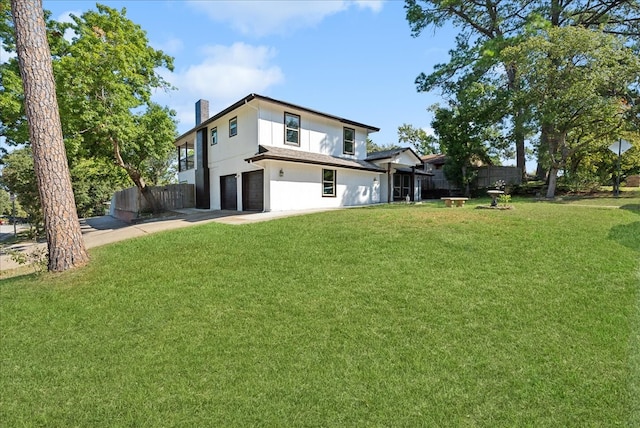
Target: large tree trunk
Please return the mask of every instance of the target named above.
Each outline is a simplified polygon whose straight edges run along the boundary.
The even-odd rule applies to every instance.
[[[48,270],[53,271],[62,271],[86,264],[89,259],[84,243],[77,214],[63,139],[55,89],[50,49],[48,44],[41,0],[10,0],[16,35],[16,45],[25,98],[25,108],[29,126],[30,138],[34,161],[34,165],[44,217],[49,255]]]
[[[548,181],[548,185],[547,189],[546,198],[553,199],[555,196],[555,192],[557,184],[557,179],[559,170],[556,166],[552,166],[549,172]]]
[[[512,112],[513,116],[514,130],[514,137],[516,149],[516,166],[521,169],[522,178],[526,180],[526,171],[525,142],[525,117],[523,109],[520,107],[514,107]],[[516,94],[521,89],[518,81],[517,68],[514,64],[507,64],[507,68],[508,86],[511,92]]]
[[[548,147],[551,164],[548,177],[547,198],[554,198],[556,189],[559,170],[565,166],[567,158],[566,141],[566,133],[558,131],[550,124],[542,124],[542,132],[545,136]]]
[[[140,193],[145,199],[153,214],[159,214],[163,208],[157,200],[143,178],[139,170],[133,166],[125,162],[120,151],[120,146],[117,140],[110,138],[113,146],[116,164],[125,170],[138,189]]]

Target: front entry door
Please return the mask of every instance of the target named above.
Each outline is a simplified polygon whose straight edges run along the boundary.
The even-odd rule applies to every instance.
[[[237,210],[237,182],[236,175],[234,174],[220,177],[221,206],[221,209],[226,210]]]
[[[411,197],[411,174],[403,174],[397,173],[393,175],[393,180],[394,184],[393,189],[393,198],[395,201],[406,200],[407,195]]]

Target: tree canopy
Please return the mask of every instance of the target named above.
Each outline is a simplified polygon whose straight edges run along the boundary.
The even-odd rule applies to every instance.
[[[173,59],[161,51],[152,48],[144,30],[126,17],[126,9],[117,10],[97,3],[96,10],[88,11],[79,16],[73,16],[70,24],[48,20],[48,34],[51,47],[56,85],[66,147],[72,167],[82,159],[108,160],[122,169],[147,198],[152,198],[151,192],[147,192],[147,185],[164,174],[157,169],[167,169],[167,162],[174,150],[173,141],[176,136],[175,112],[152,101],[152,93],[157,90],[172,90],[171,86],[160,76],[159,69],[173,70]],[[28,140],[25,130],[19,77],[16,72],[15,60],[1,65],[0,99],[2,131],[9,144],[26,144]],[[4,35],[6,46],[11,46],[11,31]],[[151,199],[150,205],[155,211],[160,207]],[[62,36],[70,31],[73,35],[71,41]]]
[[[406,17],[413,35],[418,36],[427,28],[438,28],[450,23],[459,29],[455,48],[450,53],[450,62],[436,65],[430,74],[422,73],[416,78],[417,91],[429,91],[440,89],[444,95],[454,99],[464,88],[479,82],[493,87],[497,94],[502,93],[505,101],[502,105],[502,117],[510,121],[510,127],[505,129],[507,135],[515,145],[517,165],[524,169],[525,155],[525,140],[530,139],[543,160],[547,150],[540,150],[540,125],[532,116],[534,108],[525,102],[520,92],[531,87],[522,88],[526,80],[521,76],[527,65],[501,54],[504,49],[512,48],[532,37],[531,28],[578,28],[608,35],[624,41],[624,46],[637,54],[640,49],[640,2],[636,0],[581,0],[566,2],[555,0],[489,0],[482,2],[463,0],[405,0]],[[629,112],[628,121],[637,120],[637,94],[633,103],[635,116]]]
[[[628,108],[627,101],[631,95],[632,88],[640,86],[640,59],[621,39],[605,33],[578,27],[550,27],[541,30],[514,46],[504,49],[502,53],[503,60],[518,64],[521,90],[513,102],[528,106],[540,127],[542,144],[548,152],[551,168],[547,197],[554,197],[557,173],[566,166],[571,156],[582,151],[593,151],[607,146],[620,137],[629,126],[626,122]]]

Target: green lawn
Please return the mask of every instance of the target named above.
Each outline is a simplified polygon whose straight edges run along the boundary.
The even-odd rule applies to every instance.
[[[94,249],[89,267],[66,273],[6,279],[0,282],[0,426],[151,426],[240,426],[394,426],[573,427],[640,426],[640,198],[613,199],[594,206],[515,201],[513,210],[476,210],[472,199],[464,208],[444,208],[442,204],[399,205],[343,210],[238,226],[211,224],[168,232]]]

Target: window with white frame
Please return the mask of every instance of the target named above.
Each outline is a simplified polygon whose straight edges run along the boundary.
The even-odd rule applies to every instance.
[[[290,113],[285,113],[284,119],[285,125],[285,144],[300,146],[300,116]]]
[[[229,120],[229,137],[232,137],[237,135],[238,129],[237,121],[237,117],[233,117],[233,118]]]
[[[355,130],[351,128],[346,128],[346,126],[343,130],[343,154],[354,154],[355,144]]]
[[[323,190],[322,197],[336,197],[336,170],[324,169],[322,171],[322,178]]]
[[[212,145],[216,145],[218,142],[218,138],[217,127],[215,127],[211,129],[211,140],[210,144]]]

